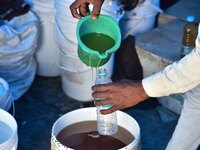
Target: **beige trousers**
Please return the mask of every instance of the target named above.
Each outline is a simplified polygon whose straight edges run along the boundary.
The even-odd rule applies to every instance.
[[[198,86],[191,90],[186,93],[186,100],[185,98],[183,109],[177,125],[174,132],[172,137],[167,146],[166,150],[196,150],[198,147],[200,143],[200,85],[198,85]]]

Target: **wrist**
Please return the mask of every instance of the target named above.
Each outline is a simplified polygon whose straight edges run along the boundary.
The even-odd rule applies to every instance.
[[[146,92],[142,84],[142,81],[139,81],[137,85],[138,87],[138,91],[137,89],[138,93],[138,97],[140,98],[138,98],[139,102],[141,102],[149,98],[149,97]]]

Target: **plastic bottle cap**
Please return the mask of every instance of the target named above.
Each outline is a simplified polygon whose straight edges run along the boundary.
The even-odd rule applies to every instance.
[[[104,71],[103,69],[99,69],[98,74],[98,76],[107,76],[107,72],[104,68]]]
[[[0,83],[0,96],[1,98],[4,92],[4,88],[3,84]]]
[[[188,16],[187,19],[188,22],[193,22],[194,20],[194,16]]]

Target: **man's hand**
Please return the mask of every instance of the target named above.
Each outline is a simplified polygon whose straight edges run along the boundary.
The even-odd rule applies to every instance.
[[[142,85],[141,81],[122,80],[122,81],[119,82],[106,84],[96,85],[92,87],[93,92],[92,95],[95,99],[98,98],[106,98],[106,100],[95,100],[95,104],[98,106],[101,105],[111,104],[114,105],[110,108],[105,110],[101,110],[102,115],[103,114],[106,114],[114,112],[114,111],[126,108],[133,106],[146,99],[149,98],[149,97],[144,90]]]
[[[70,9],[73,17],[79,19],[83,16],[85,16],[89,15],[89,5],[92,4],[93,4],[92,17],[92,19],[96,19],[100,13],[101,7],[104,1],[105,0],[76,0],[71,4]]]

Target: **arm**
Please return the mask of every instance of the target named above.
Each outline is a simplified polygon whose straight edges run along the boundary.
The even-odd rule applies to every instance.
[[[191,89],[196,86],[200,83],[200,68],[199,70],[200,64],[200,35],[199,33],[196,42],[196,46],[192,52],[188,55],[183,58],[179,61],[174,63],[173,64],[168,66],[162,71],[151,76],[147,78],[143,79],[142,83],[144,88],[146,92],[149,96],[154,97],[166,96],[170,94],[176,93],[180,93],[185,92]],[[200,32],[200,27],[199,25],[199,29],[198,33]]]
[[[93,93],[94,98],[105,98],[108,100],[96,101],[95,100],[95,104],[98,105],[113,104],[113,107],[102,111],[102,114],[107,114],[115,111],[121,109],[127,108],[133,106],[149,97],[156,97],[165,96],[174,93],[184,92],[191,89],[200,83],[200,68],[199,70],[200,64],[200,33],[196,40],[196,48],[188,55],[182,59],[178,62],[173,63],[173,64],[168,66],[162,71],[146,78],[141,81],[143,82],[137,81],[139,82],[133,81],[123,81],[102,85],[97,85],[92,87]],[[200,32],[200,26],[198,31]]]

